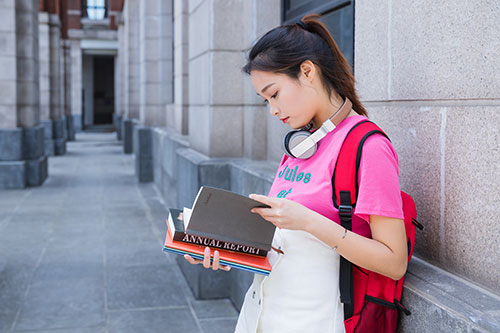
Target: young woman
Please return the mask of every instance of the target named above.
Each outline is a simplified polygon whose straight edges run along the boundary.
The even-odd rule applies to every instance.
[[[407,248],[398,175],[398,159],[390,141],[381,135],[371,135],[364,143],[358,176],[359,190],[353,218],[353,233],[340,226],[338,211],[332,203],[332,174],[341,145],[349,130],[357,123],[366,119],[367,114],[356,93],[350,67],[324,25],[318,21],[318,15],[308,15],[296,24],[277,27],[264,35],[252,48],[244,71],[249,74],[254,88],[269,106],[270,113],[295,130],[312,124],[312,130],[319,128],[329,118],[352,101],[352,107],[334,129],[318,142],[317,151],[309,159],[291,158],[288,151],[283,157],[268,196],[253,194],[249,196],[272,207],[252,210],[277,227],[273,243],[277,251],[270,251],[269,257],[273,270],[269,276],[256,275],[245,297],[235,332],[344,332],[343,308],[339,295],[339,261],[342,256],[356,265],[397,280],[404,275],[407,265]],[[211,266],[207,247],[204,261],[185,256],[190,263],[202,263],[206,268],[230,270],[219,264],[217,250]],[[291,176],[291,170],[299,177]]]

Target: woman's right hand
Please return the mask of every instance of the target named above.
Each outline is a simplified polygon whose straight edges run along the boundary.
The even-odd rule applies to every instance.
[[[219,262],[219,251],[215,250],[214,255],[213,261],[211,264],[210,257],[210,248],[206,247],[204,251],[204,259],[202,260],[195,259],[189,255],[185,253],[184,257],[189,263],[194,264],[203,264],[203,267],[207,269],[211,267],[213,271],[220,270],[228,271],[232,268],[231,267],[226,265],[221,265]]]

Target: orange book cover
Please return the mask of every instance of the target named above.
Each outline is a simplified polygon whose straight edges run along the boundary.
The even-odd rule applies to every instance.
[[[267,257],[260,257],[218,249],[220,256],[220,263],[235,268],[253,272],[261,274],[268,275],[272,269]],[[164,251],[183,255],[188,254],[197,259],[203,259],[205,246],[203,246],[192,244],[175,241],[173,241],[168,228],[168,220],[167,223],[167,233],[163,250]],[[211,257],[213,258],[214,249],[211,249]]]

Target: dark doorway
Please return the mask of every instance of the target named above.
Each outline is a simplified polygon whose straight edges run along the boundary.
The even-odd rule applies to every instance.
[[[94,56],[93,69],[94,96],[93,107],[93,125],[102,124],[111,124],[112,122],[114,110],[114,56]]]

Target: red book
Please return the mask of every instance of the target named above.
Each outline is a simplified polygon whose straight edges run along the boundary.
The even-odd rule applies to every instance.
[[[248,271],[265,275],[269,275],[272,269],[267,257],[261,257],[229,251],[218,249],[220,256],[220,264],[231,266],[231,267]],[[187,254],[191,255],[193,258],[203,260],[205,246],[196,245],[177,241],[173,241],[168,228],[168,221],[167,224],[167,233],[164,246],[163,251],[182,255]],[[211,249],[211,260],[213,260],[214,249]]]

